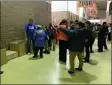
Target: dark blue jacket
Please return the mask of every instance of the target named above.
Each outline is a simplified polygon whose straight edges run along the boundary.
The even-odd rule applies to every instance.
[[[90,35],[88,31],[89,30],[83,29],[78,29],[72,30],[64,29],[60,28],[60,30],[67,34],[69,38],[68,44],[69,42],[68,47],[68,49],[73,52],[83,52],[85,44],[86,39],[89,39],[90,38],[89,34]]]
[[[39,29],[35,29],[34,32],[33,38],[35,42],[35,46],[38,47],[45,47],[47,36],[44,30]]]

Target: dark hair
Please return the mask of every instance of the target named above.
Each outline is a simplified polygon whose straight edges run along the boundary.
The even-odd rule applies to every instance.
[[[103,26],[101,24],[97,24],[97,26]]]
[[[62,23],[61,21],[59,25],[62,25]]]
[[[90,21],[86,21],[85,23],[90,26],[91,26],[91,22]]]
[[[107,23],[108,22],[103,22],[103,27],[105,23],[106,25]]]
[[[85,23],[81,22],[79,22],[79,26],[82,28],[86,27],[85,26]]]
[[[80,22],[77,20],[75,20],[75,22]]]
[[[68,23],[66,19],[64,19],[60,22],[63,23]]]

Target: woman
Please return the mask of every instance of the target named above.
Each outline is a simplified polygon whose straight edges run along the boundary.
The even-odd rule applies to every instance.
[[[59,61],[63,63],[66,63],[67,50],[68,40],[68,36],[63,32],[59,30],[59,37],[58,35],[59,43]],[[67,29],[68,25],[68,23],[66,19],[63,19],[61,23],[60,24],[59,28],[62,27],[66,29]]]

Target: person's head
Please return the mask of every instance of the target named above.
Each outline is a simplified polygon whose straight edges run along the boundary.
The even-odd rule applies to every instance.
[[[73,22],[74,21],[70,21],[70,26]]]
[[[62,25],[64,25],[68,26],[68,23],[66,19],[63,19],[61,22]]]
[[[109,26],[112,27],[112,23],[110,23]]]
[[[85,25],[87,28],[91,26],[91,22],[90,21],[86,21],[85,24]]]
[[[101,24],[97,24],[97,28],[99,29],[103,26]]]
[[[29,19],[29,24],[33,24],[33,19]]]
[[[78,23],[80,21],[76,20],[75,19],[75,23]]]
[[[49,27],[52,27],[52,23],[51,24],[50,22]]]
[[[75,21],[74,24],[76,29],[80,28],[79,23],[79,22],[76,23]]]
[[[85,23],[81,22],[79,22],[80,29],[81,28],[85,28]]]
[[[106,27],[107,27],[107,22],[103,22],[103,26]]]

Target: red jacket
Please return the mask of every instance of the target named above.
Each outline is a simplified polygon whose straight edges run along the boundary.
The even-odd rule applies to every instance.
[[[61,40],[68,41],[68,36],[63,32],[59,30],[59,32],[58,39]],[[65,28],[66,30],[66,26],[64,25],[59,25]]]

